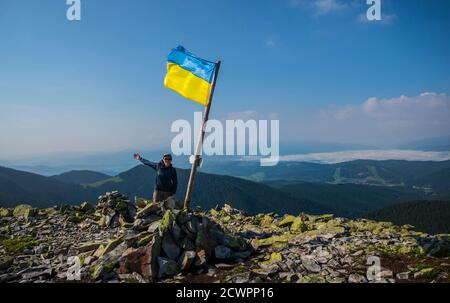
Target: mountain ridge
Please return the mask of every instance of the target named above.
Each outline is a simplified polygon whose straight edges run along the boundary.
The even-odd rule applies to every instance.
[[[106,179],[111,177],[111,176],[103,173],[89,170],[72,170],[61,174],[50,176],[54,179],[67,183],[81,185],[95,182]]]
[[[72,204],[82,201],[94,202],[100,194],[110,191],[119,190],[131,198],[138,196],[150,198],[152,196],[155,173],[151,168],[139,165],[114,177],[81,186],[62,182],[51,177],[46,177],[31,173],[23,172],[7,168],[0,167],[0,206],[12,206],[22,203],[28,203],[35,206],[44,207],[67,203]],[[211,174],[198,173],[193,196],[193,205],[197,205],[203,208],[212,208],[232,200],[241,208],[251,213],[260,212],[280,212],[285,213],[289,212],[296,213],[303,211],[314,213],[328,212],[330,209],[322,205],[303,199],[297,199],[283,192],[265,185],[238,178]],[[178,169],[179,189],[177,195],[179,199],[184,198],[190,170]]]

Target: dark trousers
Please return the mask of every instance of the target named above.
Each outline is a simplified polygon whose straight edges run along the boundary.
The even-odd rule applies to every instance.
[[[153,194],[153,202],[161,202],[165,200],[171,196],[171,193],[169,192],[167,192],[155,190]]]

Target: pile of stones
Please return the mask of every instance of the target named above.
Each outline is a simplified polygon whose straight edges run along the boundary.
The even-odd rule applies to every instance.
[[[96,206],[95,213],[99,218],[99,225],[101,226],[115,228],[122,224],[129,223],[133,222],[136,211],[136,207],[128,198],[117,191],[107,192],[106,194],[99,197]]]
[[[173,277],[178,274],[201,273],[208,270],[209,266],[217,262],[239,262],[248,258],[252,253],[252,247],[249,241],[241,237],[237,237],[226,231],[203,214],[179,209],[180,204],[175,201],[166,201],[159,203],[152,203],[148,201],[144,203],[138,203],[140,207],[135,216],[134,224],[124,224],[123,234],[111,242],[105,247],[100,247],[92,254],[100,257],[91,265],[92,280],[106,280],[111,279],[111,269],[116,268],[117,278],[122,280],[137,275],[146,281],[152,281]]]

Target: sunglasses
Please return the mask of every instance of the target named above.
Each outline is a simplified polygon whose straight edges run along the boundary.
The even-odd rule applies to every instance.
[[[165,158],[162,160],[167,161],[172,161],[172,159],[170,158]]]

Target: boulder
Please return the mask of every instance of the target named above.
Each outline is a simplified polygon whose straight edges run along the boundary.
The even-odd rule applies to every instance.
[[[15,217],[21,217],[27,219],[30,217],[31,217],[35,216],[36,212],[35,209],[32,208],[32,206],[26,204],[22,204],[20,205],[19,205],[14,208],[13,215]]]
[[[10,209],[6,208],[0,208],[0,218],[3,217],[10,217],[12,215],[12,211]]]
[[[158,221],[155,221],[151,223],[150,224],[147,230],[148,230],[148,232],[152,233],[156,232],[159,228],[161,224],[161,220],[156,220]]]
[[[353,273],[355,274],[350,274],[350,276],[348,278],[348,283],[366,283],[367,281],[367,279],[363,276],[359,274],[357,274]]]
[[[84,202],[80,204],[80,210],[85,213],[86,213],[90,212],[94,210],[94,208],[91,204],[87,202]]]
[[[318,273],[321,271],[321,267],[315,259],[311,256],[302,256],[301,259],[302,264],[305,268],[307,270],[310,272],[314,273]]]
[[[264,262],[266,263],[264,264],[269,264],[269,265],[274,263],[281,262],[283,261],[283,257],[282,257],[281,253],[277,252],[273,252],[270,256],[268,260]]]
[[[123,242],[123,237],[120,237],[116,239],[109,242],[104,249],[101,255],[101,257],[102,257],[108,253],[113,250],[119,245]]]
[[[146,199],[135,196],[135,205],[139,208],[141,209],[144,208],[149,204],[150,204],[150,201],[146,200]]]
[[[208,226],[205,226],[203,223],[198,225],[196,238],[195,239],[195,243],[196,247],[204,250],[206,254],[206,257],[209,258],[213,257],[214,250],[217,245],[217,242],[214,236],[210,233],[208,233]]]
[[[289,226],[294,223],[293,222],[297,218],[291,215],[288,215],[284,217],[278,224],[279,227],[284,227]]]
[[[177,208],[177,204],[176,200],[174,196],[171,196],[168,198],[164,201],[163,200],[163,204],[166,209],[173,209]]]
[[[13,258],[9,256],[0,256],[0,270],[5,270],[7,269],[13,264],[14,258]]]
[[[162,242],[162,249],[168,258],[175,261],[178,257],[180,253],[180,249],[173,239],[171,234],[168,232],[166,232],[163,237]]]
[[[293,221],[291,226],[290,229],[293,232],[303,232],[308,230],[307,224],[304,223],[304,219],[301,217],[296,217]]]
[[[159,236],[155,235],[150,243],[145,246],[136,249],[130,248],[125,251],[120,259],[119,264],[120,264],[119,271],[122,274],[130,274],[134,272],[138,273],[146,278],[152,279],[156,278],[158,273],[157,258],[159,257],[161,250],[161,240]]]
[[[77,250],[81,253],[91,251],[96,250],[104,243],[96,242],[88,242],[80,245]]]
[[[263,215],[265,216],[261,219],[260,224],[263,227],[270,227],[272,224],[274,220],[274,218],[273,217],[268,215]]]
[[[231,258],[232,253],[230,248],[227,247],[222,245],[219,245],[215,247],[215,257],[218,259],[227,259]]]
[[[172,277],[172,276],[176,275],[179,271],[179,267],[178,263],[172,260],[166,258],[160,257],[158,257],[158,265],[159,269],[158,274],[158,278]]]
[[[139,210],[136,214],[136,219],[141,218],[143,218],[149,215],[150,214],[154,214],[161,210],[161,206],[157,203],[149,203],[151,204],[147,204],[143,209]]]
[[[126,242],[122,242],[107,253],[102,255],[99,259],[98,262],[91,267],[91,278],[94,280],[105,279],[110,276],[114,276],[115,274],[114,269],[119,265],[119,261],[122,255],[126,249]]]
[[[171,210],[167,210],[164,214],[162,218],[160,226],[159,225],[160,235],[161,235],[171,227],[173,222],[177,219],[176,218],[174,214]]]

